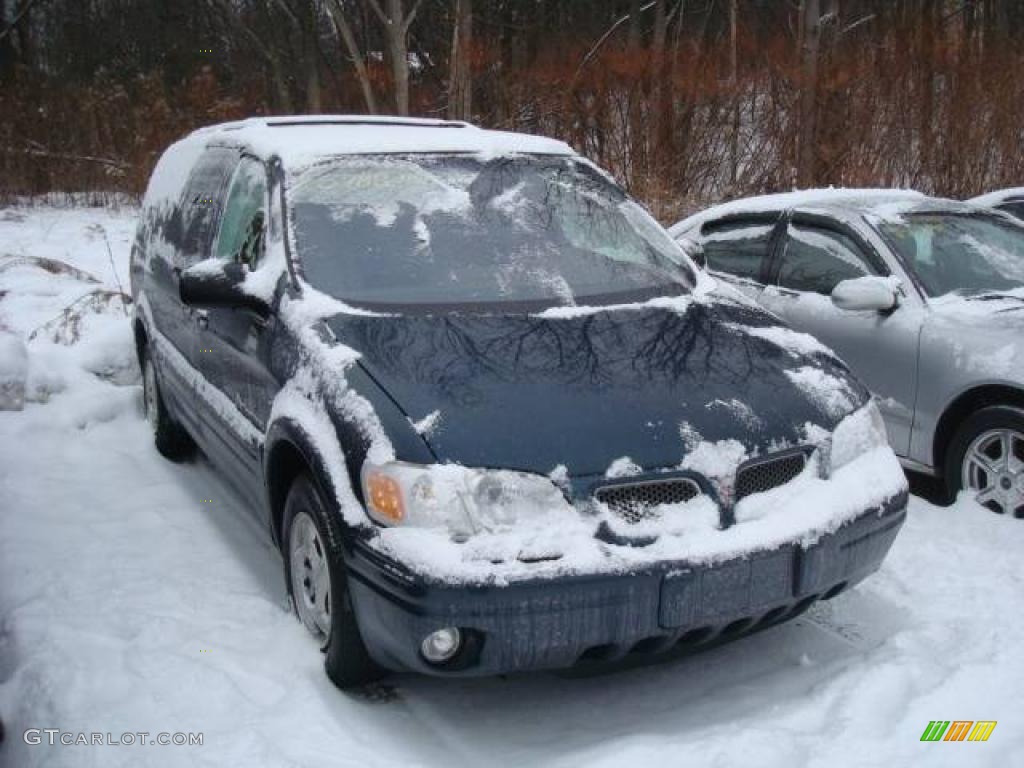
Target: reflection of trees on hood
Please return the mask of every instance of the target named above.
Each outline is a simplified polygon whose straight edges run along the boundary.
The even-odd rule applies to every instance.
[[[332,320],[340,339],[362,352],[369,363],[403,380],[428,384],[455,402],[471,402],[479,399],[478,385],[497,382],[507,383],[536,378],[589,389],[613,386],[628,389],[631,382],[660,381],[693,392],[713,382],[714,387],[727,385],[741,395],[753,379],[763,380],[778,377],[782,369],[820,363],[814,360],[792,358],[775,344],[726,325],[726,321],[764,325],[764,317],[742,307],[693,304],[684,313],[656,308],[601,312],[572,318],[545,318],[533,316],[464,315],[382,318],[345,317]]]

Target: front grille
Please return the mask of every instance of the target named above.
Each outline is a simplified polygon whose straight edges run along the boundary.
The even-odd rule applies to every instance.
[[[740,468],[736,476],[735,491],[735,501],[737,502],[748,496],[777,488],[796,478],[805,468],[808,456],[805,451],[798,451],[754,461]]]
[[[662,480],[655,480],[618,484],[602,487],[595,492],[595,499],[608,506],[613,513],[628,523],[637,523],[652,517],[654,508],[660,505],[684,503],[700,495],[701,491],[697,483],[689,478],[673,478]]]

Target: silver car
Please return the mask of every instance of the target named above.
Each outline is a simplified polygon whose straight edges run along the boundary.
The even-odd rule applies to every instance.
[[[925,197],[916,193],[881,190],[819,190],[739,200],[706,210],[675,225],[669,232],[715,275],[727,280],[799,330],[806,331],[832,347],[875,394],[886,420],[890,441],[906,468],[942,478],[951,498],[964,487],[995,512],[1024,519],[1024,225],[1006,214],[960,202]]]
[[[1018,219],[1024,220],[1024,187],[1018,187],[994,191],[968,200],[968,202],[976,205],[995,208],[1008,213]]]

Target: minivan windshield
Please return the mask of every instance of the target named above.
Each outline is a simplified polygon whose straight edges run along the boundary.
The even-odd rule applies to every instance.
[[[466,155],[363,155],[331,159],[293,175],[289,185],[289,216],[304,276],[313,287],[353,305],[414,311],[497,305],[527,309],[576,304],[618,304],[689,292],[695,279],[676,245],[658,223],[590,165],[570,157],[515,156],[488,159]]]
[[[1012,291],[1024,287],[1024,228],[1010,221],[1005,221],[993,215],[950,213],[911,213],[899,219],[882,221],[879,226],[918,275],[927,292],[934,297],[957,292],[968,296]]]

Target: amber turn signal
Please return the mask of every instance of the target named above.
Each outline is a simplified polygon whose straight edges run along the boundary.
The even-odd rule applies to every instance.
[[[403,520],[405,513],[401,489],[397,481],[380,472],[371,472],[366,480],[367,502],[372,512],[387,521],[394,523],[399,523]]]

